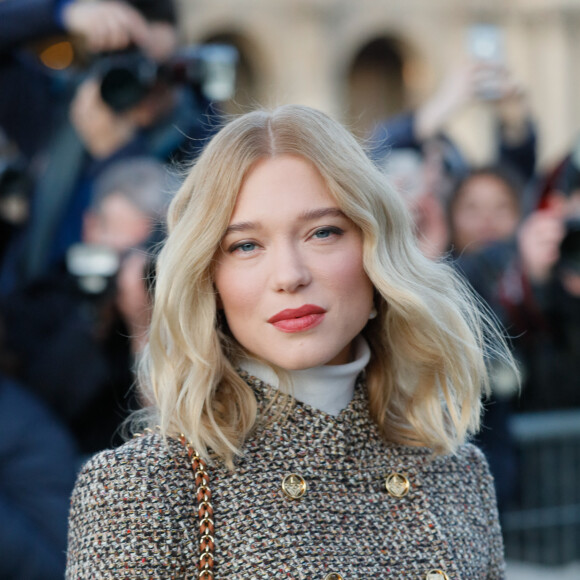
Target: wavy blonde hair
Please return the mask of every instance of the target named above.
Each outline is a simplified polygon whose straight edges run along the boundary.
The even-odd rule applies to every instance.
[[[253,111],[230,122],[212,139],[190,171],[170,207],[168,218],[169,235],[158,259],[154,306],[149,338],[140,366],[140,386],[152,413],[149,420],[160,425],[163,433],[183,433],[204,457],[217,456],[230,465],[259,417],[254,393],[234,368],[242,347],[220,326],[213,280],[214,259],[229,222],[245,176],[258,160],[286,154],[298,155],[314,163],[340,208],[362,231],[364,267],[375,288],[378,316],[362,330],[372,350],[367,372],[370,413],[386,439],[401,444],[426,446],[439,453],[451,452],[479,427],[482,391],[489,389],[485,358],[491,353],[512,363],[502,337],[459,276],[448,265],[427,260],[417,248],[410,218],[402,201],[347,129],[321,112],[302,106],[283,106],[272,111]]]

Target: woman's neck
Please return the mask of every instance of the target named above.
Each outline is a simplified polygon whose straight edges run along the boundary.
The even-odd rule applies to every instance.
[[[365,339],[361,335],[354,342],[354,359],[349,363],[341,365],[325,365],[302,370],[287,371],[291,382],[291,394],[298,400],[328,414],[336,416],[349,404],[353,396],[356,380],[361,371],[366,367],[370,358],[370,349]],[[248,358],[241,361],[239,366],[251,375],[276,388],[279,388],[279,379],[272,368],[252,358]]]

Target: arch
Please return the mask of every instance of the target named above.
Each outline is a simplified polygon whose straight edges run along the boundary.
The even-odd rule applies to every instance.
[[[404,78],[405,56],[405,51],[400,41],[392,37],[384,36],[378,36],[368,41],[357,51],[347,68],[345,77],[346,89],[348,122],[353,131],[361,136],[367,135],[373,124],[377,121],[393,115],[402,111],[407,102]]]

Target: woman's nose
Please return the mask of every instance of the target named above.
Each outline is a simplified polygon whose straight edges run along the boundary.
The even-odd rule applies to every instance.
[[[304,257],[297,246],[293,244],[285,244],[270,255],[271,278],[273,289],[278,292],[294,292],[300,288],[308,285],[312,279],[311,271]]]

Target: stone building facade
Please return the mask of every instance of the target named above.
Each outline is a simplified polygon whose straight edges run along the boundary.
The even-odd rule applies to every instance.
[[[226,41],[234,44],[241,55],[237,93],[230,106],[233,111],[246,110],[257,105],[272,105],[290,102],[306,104],[320,108],[350,125],[357,132],[362,134],[374,120],[421,103],[434,91],[446,73],[467,58],[469,26],[482,22],[496,24],[501,31],[506,64],[527,89],[540,134],[540,166],[550,166],[571,146],[580,128],[580,0],[210,0],[180,0],[182,36],[186,42]],[[449,130],[474,162],[485,162],[490,155],[492,126],[490,112],[485,104],[475,104],[462,111],[450,124]]]

